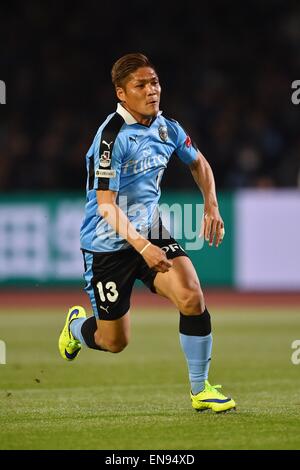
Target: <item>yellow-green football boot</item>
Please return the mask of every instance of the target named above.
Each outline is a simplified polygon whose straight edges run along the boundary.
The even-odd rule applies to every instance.
[[[66,361],[71,361],[75,359],[79,353],[81,349],[81,342],[75,339],[70,330],[70,325],[72,321],[76,318],[86,318],[86,313],[84,308],[80,306],[74,306],[69,309],[64,327],[60,335],[58,344],[60,353],[63,359],[68,360]]]
[[[192,407],[197,411],[204,411],[209,409],[215,412],[223,412],[236,409],[236,405],[235,401],[229,397],[227,397],[220,393],[217,389],[221,388],[221,385],[210,385],[206,379],[204,390],[195,395],[191,394]]]

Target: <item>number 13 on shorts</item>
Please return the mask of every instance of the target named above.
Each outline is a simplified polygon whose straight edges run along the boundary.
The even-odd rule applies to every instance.
[[[116,302],[118,298],[119,294],[116,287],[116,283],[112,281],[106,282],[104,287],[102,282],[100,280],[97,284],[97,288],[99,293],[100,299],[102,302],[106,302],[106,300],[110,301],[111,302]]]

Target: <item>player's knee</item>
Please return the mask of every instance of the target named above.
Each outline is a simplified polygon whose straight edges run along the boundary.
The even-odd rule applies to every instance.
[[[188,315],[198,315],[205,310],[205,303],[203,293],[199,284],[195,284],[189,288],[186,288],[181,291],[178,301],[178,307],[181,313]]]

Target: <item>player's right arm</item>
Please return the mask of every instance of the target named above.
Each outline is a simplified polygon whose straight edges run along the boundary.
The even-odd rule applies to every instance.
[[[145,249],[141,255],[149,267],[159,272],[168,272],[173,263],[167,259],[165,252],[158,247],[149,242],[146,238],[142,237],[137,231],[126,215],[116,203],[117,192],[110,190],[96,190],[99,212],[101,215],[113,229],[117,233],[121,235],[139,253],[145,248]]]

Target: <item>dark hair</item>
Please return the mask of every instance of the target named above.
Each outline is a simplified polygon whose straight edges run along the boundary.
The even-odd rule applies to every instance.
[[[122,87],[124,86],[129,75],[134,72],[139,68],[144,67],[150,67],[154,70],[156,70],[148,58],[144,55],[140,53],[131,53],[123,56],[115,62],[112,68],[111,72],[112,82],[115,87]]]

